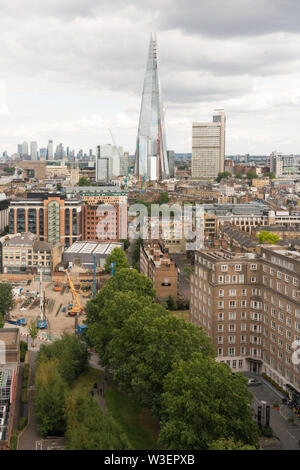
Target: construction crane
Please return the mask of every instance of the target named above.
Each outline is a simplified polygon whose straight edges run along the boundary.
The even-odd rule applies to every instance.
[[[48,327],[48,323],[45,314],[45,293],[43,292],[42,285],[42,267],[40,267],[40,290],[39,294],[40,300],[40,316],[36,319],[37,328],[41,329],[45,329]]]
[[[82,313],[83,313],[83,308],[81,305],[79,300],[73,283],[70,277],[68,269],[64,269],[67,274],[68,279],[73,296],[73,302],[72,306],[69,306],[68,315],[71,316],[77,316]],[[74,301],[75,301],[77,305],[74,306]]]

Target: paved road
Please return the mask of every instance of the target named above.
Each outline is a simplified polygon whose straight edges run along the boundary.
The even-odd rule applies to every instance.
[[[41,438],[37,428],[37,421],[33,413],[33,404],[34,404],[33,400],[34,390],[33,391],[35,369],[35,365],[36,351],[29,351],[29,362],[31,370],[30,381],[29,395],[28,408],[28,424],[25,430],[19,439],[19,443],[18,450],[36,450],[36,441],[39,441]]]
[[[188,265],[187,258],[183,255],[179,255],[174,254],[170,255],[170,257],[175,260],[176,264],[179,269],[179,292],[184,295],[185,300],[190,300],[190,278],[184,271],[185,264],[186,265]]]
[[[298,443],[300,439],[300,421],[289,409],[286,405],[282,405],[281,402],[282,395],[266,383],[262,383],[261,385],[248,387],[249,391],[253,394],[255,402],[255,407],[257,410],[257,406],[260,401],[266,401],[268,405],[271,405],[270,412],[270,426],[272,427],[274,434],[281,440],[281,450],[300,450],[300,447]],[[295,418],[295,424],[289,423],[288,418],[292,416]],[[273,405],[277,403],[281,406],[279,410],[274,410]],[[258,380],[262,380],[260,376]]]

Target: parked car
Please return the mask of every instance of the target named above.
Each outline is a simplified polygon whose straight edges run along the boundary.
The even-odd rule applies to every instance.
[[[260,381],[254,378],[252,378],[248,380],[247,385],[250,386],[260,385],[261,383]]]

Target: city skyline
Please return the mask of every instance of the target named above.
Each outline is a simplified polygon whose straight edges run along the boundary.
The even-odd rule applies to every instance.
[[[118,2],[119,9],[104,0],[100,3],[90,0],[85,3],[64,1],[54,7],[52,3],[46,0],[42,9],[33,0],[26,2],[26,13],[22,8],[24,2],[18,0],[14,7],[3,5],[1,22],[2,66],[0,91],[1,149],[12,153],[18,143],[24,141],[47,141],[50,137],[56,142],[72,142],[72,146],[78,148],[91,148],[111,142],[107,128],[113,129],[117,142],[134,155],[144,70],[144,58],[150,31],[157,31],[160,49],[161,80],[166,111],[166,126],[168,130],[168,146],[178,152],[191,152],[191,125],[193,121],[206,121],[216,107],[227,109],[227,154],[269,154],[276,149],[285,153],[299,153],[297,122],[298,117],[300,65],[298,57],[300,38],[295,22],[299,5],[293,0],[286,1],[284,9],[280,1],[246,2],[242,5],[233,0],[224,5],[220,2],[217,13],[211,9],[210,2],[191,2],[189,9],[185,8],[181,0],[175,0],[174,8],[170,8],[169,1],[151,4],[147,2]],[[236,13],[227,15],[225,9]]]

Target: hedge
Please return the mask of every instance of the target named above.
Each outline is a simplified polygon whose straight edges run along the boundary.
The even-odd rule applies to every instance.
[[[262,377],[266,380],[275,388],[285,396],[289,396],[288,395],[287,391],[286,391],[281,387],[270,377],[267,374],[263,373],[262,372]]]

